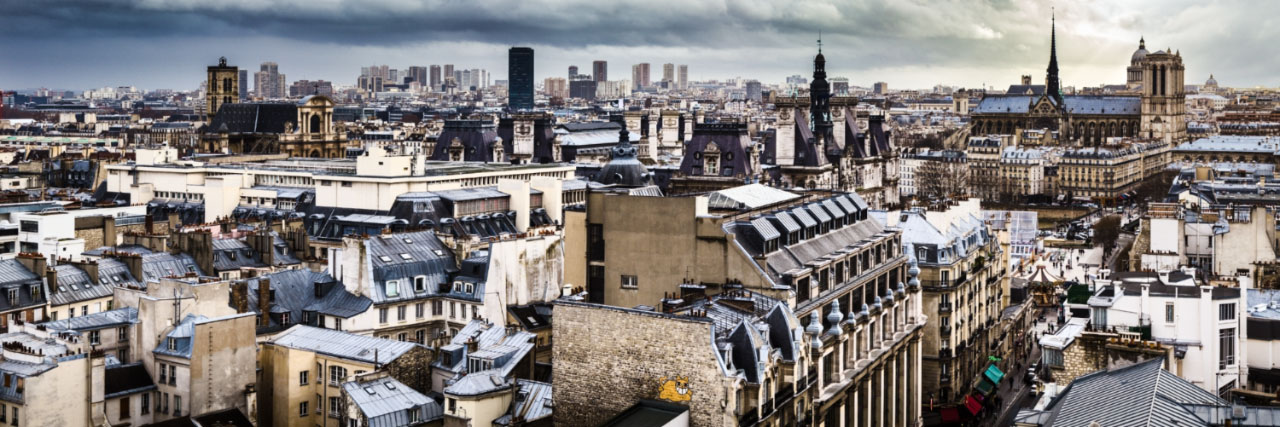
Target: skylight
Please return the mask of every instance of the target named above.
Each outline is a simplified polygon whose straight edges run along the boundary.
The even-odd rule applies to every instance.
[[[392,260],[389,256],[381,255],[383,256],[379,256],[379,259],[384,262],[391,262]]]
[[[400,255],[401,259],[406,260],[411,260],[412,258],[412,256],[410,254],[406,253],[402,253],[398,255]]]
[[[368,394],[372,395],[376,395],[376,394],[375,390],[371,387],[365,387],[364,389]]]

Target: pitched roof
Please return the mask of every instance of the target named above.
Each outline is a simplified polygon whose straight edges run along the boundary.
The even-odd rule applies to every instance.
[[[1095,372],[1075,379],[1052,405],[1052,417],[1047,426],[1088,426],[1095,422],[1105,426],[1148,425],[1205,425],[1203,421],[1184,405],[1227,405],[1225,401],[1162,368],[1163,357],[1125,367]]]
[[[354,361],[372,364],[385,364],[395,360],[419,345],[413,343],[397,341],[302,325],[296,325],[270,339],[268,343],[285,347],[304,350]]]
[[[411,425],[409,411],[418,411],[418,422],[427,422],[443,417],[443,411],[438,403],[419,392],[388,376],[366,381],[353,381],[343,384],[344,391],[357,408],[368,420],[368,427],[394,427]]]
[[[288,125],[297,126],[297,105],[292,103],[231,103],[222,104],[208,127],[209,131],[218,132],[225,131],[231,133],[281,133],[292,132]]]

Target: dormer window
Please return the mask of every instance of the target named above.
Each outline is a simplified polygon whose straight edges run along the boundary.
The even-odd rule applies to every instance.
[[[176,351],[177,345],[176,338],[168,338],[167,347],[169,351]]]
[[[387,297],[393,297],[398,296],[398,282],[394,280],[390,280],[385,282],[385,292]]]
[[[414,288],[415,292],[421,293],[426,291],[426,276],[419,276],[414,278]]]
[[[9,289],[7,293],[8,298],[11,305],[18,305],[18,289]]]

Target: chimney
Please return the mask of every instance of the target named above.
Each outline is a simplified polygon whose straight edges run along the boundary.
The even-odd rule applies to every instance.
[[[267,326],[269,323],[269,309],[271,301],[271,286],[269,278],[263,277],[264,278],[259,278],[258,283],[257,295],[258,299],[257,303],[260,320],[260,326]]]
[[[93,283],[100,283],[100,278],[98,265],[96,261],[88,260],[84,260],[82,261],[76,261],[70,262],[75,266],[85,272]]]
[[[134,254],[120,254],[114,258],[125,264],[129,270],[131,275],[139,282],[145,285],[146,281],[142,265],[143,263],[142,256]]]
[[[168,224],[169,230],[176,230],[181,228],[182,224],[177,213],[168,213]]]
[[[154,234],[154,217],[150,214],[145,214],[145,232],[148,236]]]
[[[39,254],[31,253],[21,253],[15,258],[28,270],[38,276],[44,276],[47,269],[48,261],[45,257]]]
[[[115,216],[106,216],[103,221],[103,245],[106,246],[113,247],[117,245],[117,237]]]
[[[231,303],[236,309],[237,313],[245,313],[249,311],[248,300],[248,295],[249,291],[248,286],[248,281],[236,281],[231,284]]]

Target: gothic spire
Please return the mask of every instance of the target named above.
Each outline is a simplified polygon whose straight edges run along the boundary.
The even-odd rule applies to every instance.
[[[1060,82],[1058,74],[1059,70],[1056,54],[1056,13],[1051,18],[1051,53],[1047,71],[1045,93],[1061,103],[1061,95]]]

